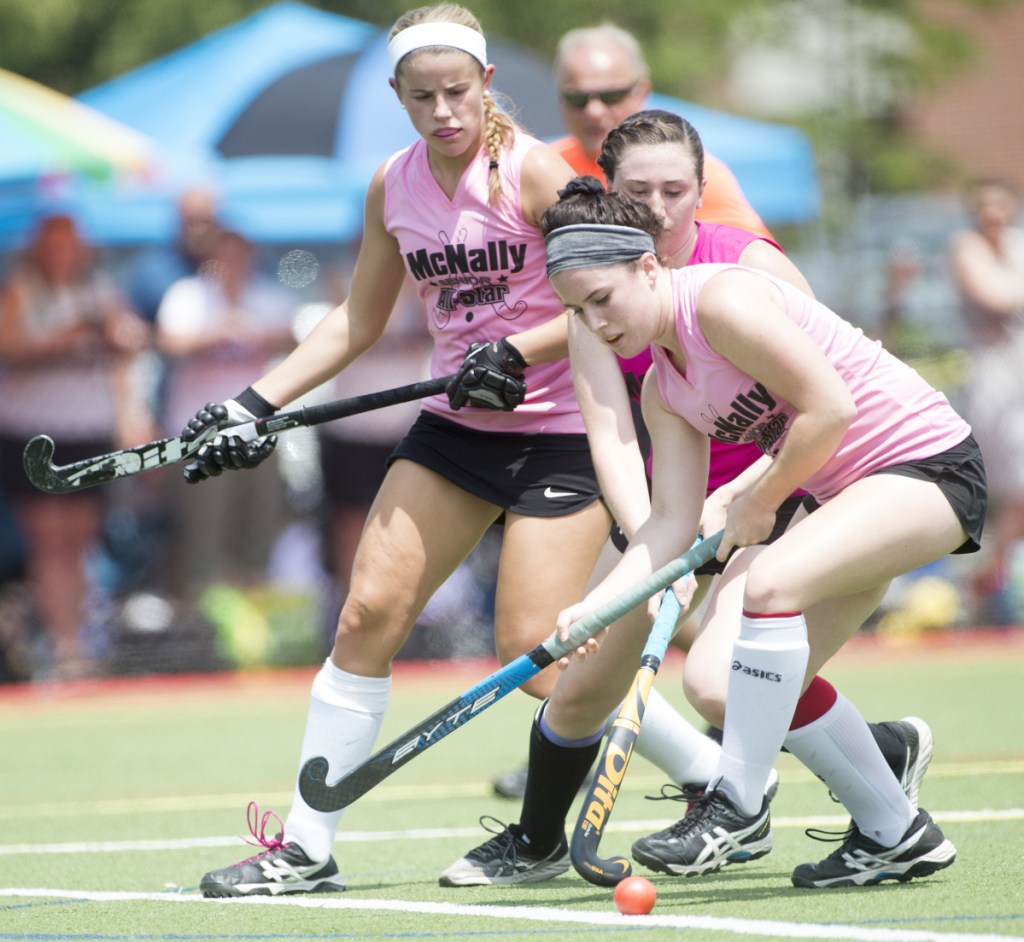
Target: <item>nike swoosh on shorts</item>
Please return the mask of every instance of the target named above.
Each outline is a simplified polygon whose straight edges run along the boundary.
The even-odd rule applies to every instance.
[[[565,497],[573,497],[578,496],[577,492],[558,490],[548,485],[543,492],[545,498],[554,499]]]

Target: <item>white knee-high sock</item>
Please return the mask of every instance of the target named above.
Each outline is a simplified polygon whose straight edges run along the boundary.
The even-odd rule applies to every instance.
[[[744,611],[740,633],[734,645],[728,689],[721,756],[713,785],[722,789],[744,815],[753,816],[759,812],[763,804],[765,786],[790,725],[803,683],[809,655],[806,625],[803,615],[798,613],[758,614]]]
[[[392,679],[358,676],[339,669],[328,659],[314,680],[299,766],[314,756],[325,756],[329,762],[328,782],[333,782],[362,762],[370,755],[389,702]],[[330,857],[336,830],[343,811],[327,813],[317,812],[305,803],[296,784],[292,806],[284,825],[284,840],[297,843],[313,861],[325,861]]]
[[[850,812],[860,831],[883,846],[892,847],[899,843],[916,814],[881,752],[866,722],[851,702],[839,693],[835,703],[823,716],[789,733],[785,740],[786,748],[815,774],[822,779]]]
[[[716,768],[720,751],[719,745],[694,727],[653,688],[649,693],[635,749],[639,754],[659,767],[675,784],[682,785],[690,783],[704,785],[710,780]],[[608,718],[606,727],[617,717],[617,711]]]

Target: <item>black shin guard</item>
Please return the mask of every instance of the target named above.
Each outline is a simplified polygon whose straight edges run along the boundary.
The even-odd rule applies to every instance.
[[[550,853],[564,837],[566,817],[576,796],[600,750],[601,737],[591,744],[579,747],[558,746],[544,736],[540,727],[543,705],[533,721],[529,752],[529,767],[520,823],[521,832],[538,854]]]

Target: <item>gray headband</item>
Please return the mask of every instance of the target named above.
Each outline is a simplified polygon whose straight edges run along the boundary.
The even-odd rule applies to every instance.
[[[548,277],[565,270],[606,266],[634,261],[647,252],[656,253],[655,241],[651,235],[639,229],[616,225],[578,224],[555,229],[545,237]]]

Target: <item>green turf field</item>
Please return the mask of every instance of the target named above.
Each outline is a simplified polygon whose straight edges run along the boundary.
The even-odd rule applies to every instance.
[[[515,692],[403,769],[348,810],[335,854],[350,887],[346,894],[222,902],[200,899],[196,887],[201,873],[253,853],[242,841],[247,801],[287,812],[313,670],[267,675],[121,682],[77,688],[0,689],[0,940],[437,939],[636,939],[842,939],[896,941],[1024,938],[1024,637],[1017,631],[980,643],[963,640],[925,647],[881,648],[865,645],[843,654],[826,674],[873,720],[918,714],[932,725],[937,750],[920,799],[959,849],[957,863],[934,876],[906,884],[825,892],[793,889],[788,878],[794,865],[826,856],[835,846],[806,838],[805,827],[841,828],[846,820],[821,785],[789,756],[780,757],[781,786],[772,808],[776,849],[765,859],[692,881],[651,874],[659,899],[650,917],[622,917],[615,911],[610,893],[570,874],[530,887],[441,889],[438,872],[487,835],[476,822],[484,813],[515,821],[519,805],[490,796],[489,780],[523,759],[533,704]],[[381,742],[388,741],[490,672],[492,665],[472,662],[400,669]],[[652,765],[635,758],[601,848],[602,856],[628,852],[631,841],[679,816],[679,806],[644,800],[662,784]],[[658,678],[658,688],[680,705],[679,662],[669,659]]]

